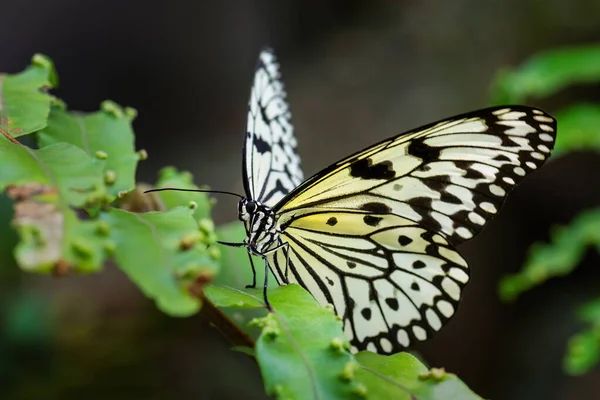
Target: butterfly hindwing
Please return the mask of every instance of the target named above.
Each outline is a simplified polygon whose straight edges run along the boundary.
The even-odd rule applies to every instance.
[[[285,98],[284,86],[280,78],[279,65],[271,49],[264,49],[260,54],[255,73],[248,109],[248,122],[244,148],[244,159],[243,163],[244,177],[244,183],[247,197],[258,201],[271,207],[302,182],[303,178],[299,157],[296,153],[296,142],[291,121],[291,114]]]
[[[331,304],[344,322],[346,335],[355,349],[370,350],[381,353],[393,353],[408,347],[410,343],[428,338],[444,324],[454,313],[463,288],[469,278],[467,264],[448,242],[441,236],[428,231],[412,221],[400,217],[344,210],[323,212],[308,210],[284,230],[284,240],[289,243],[289,262],[283,251],[272,254],[270,261],[277,279],[280,283],[286,280],[286,264],[288,268],[287,279],[308,289],[321,305]]]

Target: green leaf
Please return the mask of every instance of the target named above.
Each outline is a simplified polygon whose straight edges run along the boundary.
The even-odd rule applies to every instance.
[[[61,209],[54,204],[31,201],[26,201],[17,206],[17,210],[13,223],[18,229],[20,240],[15,249],[15,256],[21,268],[29,272],[46,273],[52,272],[65,273],[71,270],[82,273],[93,272],[100,270],[107,255],[108,240],[100,227],[93,221],[80,221],[72,209]]]
[[[590,325],[588,328],[573,336],[569,341],[566,353],[563,362],[563,368],[565,372],[571,375],[581,375],[588,372],[600,362],[600,297],[586,303],[578,309],[578,316],[580,320]]]
[[[261,332],[255,327],[249,325],[250,321],[258,317],[263,317],[267,312],[263,299],[262,289],[250,289],[246,288],[242,289],[233,288],[228,286],[215,285],[211,285],[205,288],[204,293],[207,299],[215,306],[221,308],[221,312],[232,321],[234,321],[238,329],[242,331],[255,340]]]
[[[596,365],[600,359],[600,325],[594,325],[589,329],[579,333],[570,338],[568,345],[566,354],[563,361],[563,368],[565,372],[571,375],[581,375],[590,371]]]
[[[523,103],[527,97],[546,97],[570,85],[596,82],[600,81],[600,45],[595,44],[576,47],[568,47],[542,52],[532,57],[519,67],[513,70],[507,69],[501,72],[497,77],[493,85],[492,96],[494,104]]]
[[[204,294],[215,306],[220,307],[249,308],[264,308],[265,306],[263,300],[262,291],[255,289],[248,289],[242,290],[226,286],[218,286],[212,285],[205,288]]]
[[[215,203],[214,199],[208,197],[207,193],[200,193],[176,191],[164,191],[155,193],[161,198],[167,209],[169,209],[180,206],[187,206],[191,201],[197,204],[194,214],[194,218],[198,220],[206,219],[210,218],[210,214],[212,207]],[[159,178],[156,184],[156,188],[163,188],[200,189],[194,184],[192,175],[186,171],[181,172],[173,167],[165,167],[160,171]]]
[[[212,280],[218,269],[218,265],[214,258],[201,242],[196,221],[191,217],[192,209],[180,207],[166,212],[152,212],[141,214],[136,214],[114,208],[100,216],[110,227],[110,236],[115,244],[115,258],[119,267],[137,284],[148,297],[155,299],[159,309],[172,316],[190,316],[200,309],[200,301],[192,294],[200,290]]]
[[[264,265],[264,260],[260,259],[255,260],[258,270],[259,279],[257,279],[259,289],[250,289],[245,286],[252,284],[252,274],[246,249],[223,246],[216,244],[213,248],[220,247],[220,270],[214,281],[215,285],[208,286],[203,293],[216,307],[225,308],[221,311],[243,331],[253,338],[258,337],[258,330],[247,325],[252,319],[264,315],[266,308],[264,304],[262,288]],[[240,226],[242,226],[242,235],[245,235],[242,224],[238,223],[232,223],[217,228],[219,240],[237,241]],[[277,287],[276,282],[273,276],[269,290]]]
[[[261,368],[267,393],[280,398],[365,398],[380,399],[481,399],[454,375],[435,369],[430,371],[413,356],[405,352],[387,357],[368,352],[357,353],[356,360],[347,350],[347,343],[343,334],[341,321],[329,309],[320,307],[309,294],[296,284],[269,289],[269,300],[274,310],[265,317],[256,319],[250,324],[263,330],[256,344],[254,354]],[[208,286],[205,291],[206,297],[219,307],[232,307],[238,309],[257,309],[263,307],[261,289],[246,289],[242,290],[221,286]]]
[[[560,128],[560,135],[557,136],[557,140],[554,155],[568,151],[583,150],[593,150],[600,151],[600,105],[592,104],[577,104],[560,111],[556,115]]]
[[[576,267],[581,260],[588,246],[593,245],[600,251],[600,209],[582,212],[567,226],[554,228],[551,234],[551,242],[547,244],[535,243],[530,249],[529,254],[522,269],[519,273],[505,277],[500,283],[500,296],[505,301],[513,300],[522,293],[552,277],[566,275]]]
[[[102,202],[105,196],[101,167],[77,147],[62,143],[36,150],[8,141],[5,137],[0,137],[0,157],[3,161],[3,168],[0,168],[0,190],[7,188],[10,197],[17,199],[13,223],[19,234],[20,240],[15,249],[15,256],[20,267],[28,271],[47,273],[58,269],[72,269],[84,272],[97,270],[101,267],[104,256],[105,239],[98,233],[92,222],[79,220],[71,208]]]
[[[262,372],[267,394],[286,399],[339,399],[358,398],[365,388],[353,378],[353,372],[356,366],[353,356],[346,350],[348,344],[343,334],[341,321],[330,309],[319,307],[314,299],[300,287],[294,284],[275,288],[269,292],[269,299],[274,311],[263,318],[255,319],[252,324],[261,328],[262,332],[255,346],[256,357]]]
[[[216,258],[220,257],[221,246],[216,244],[217,238],[215,227],[210,215],[212,207],[215,203],[214,199],[208,197],[206,193],[200,193],[176,191],[163,191],[147,194],[157,196],[164,205],[166,209],[171,209],[181,206],[191,206],[193,210],[193,217],[198,221],[198,225],[202,236],[201,241],[207,245],[211,246],[210,250]],[[180,172],[173,167],[162,168],[156,188],[199,189],[194,183],[192,175],[188,171]]]
[[[600,326],[600,298],[598,298],[588,302],[582,306],[578,310],[578,315],[581,320],[588,323],[597,324]]]
[[[102,176],[102,166],[96,163],[79,148],[65,143],[60,143],[41,149],[35,150],[11,142],[0,136],[0,158],[4,166],[0,170],[0,190],[4,190],[7,185],[21,186],[27,184],[36,183],[53,188],[58,191],[60,203],[69,206],[80,207],[87,203],[93,203],[102,199],[105,194]]]
[[[22,72],[17,74],[4,76],[0,75],[0,108],[7,120],[10,134],[15,137],[23,136],[46,127],[50,107],[53,97],[45,93],[45,89],[56,87],[58,80],[52,61],[48,58],[40,54],[36,54],[32,59],[32,65]]]
[[[356,377],[366,385],[368,398],[377,399],[383,399],[410,400],[414,399],[425,400],[432,400],[459,399],[463,400],[476,399],[481,399],[453,374],[447,373],[440,369],[433,369],[429,370],[418,360],[413,356],[407,353],[400,353],[389,356],[384,356],[369,352],[361,352],[355,355],[360,366],[356,371]]]
[[[16,232],[10,225],[13,217],[12,212],[15,202],[5,196],[0,195],[0,242],[3,244],[0,247],[0,281],[8,282],[12,278],[19,275],[20,273],[14,266],[16,265],[14,257],[14,249],[18,242],[18,237]]]
[[[104,177],[107,189],[113,199],[121,192],[132,190],[135,185],[135,172],[140,155],[135,152],[134,143],[134,135],[131,124],[135,116],[135,111],[131,109],[123,110],[113,102],[105,101],[101,107],[101,111],[88,114],[67,112],[57,107],[52,108],[47,127],[37,134],[40,147],[46,147],[55,143],[64,142],[74,145],[82,149],[91,157],[103,162],[104,169]]]
[[[234,351],[242,353],[254,358],[255,357],[255,353],[253,348],[244,346],[235,346],[230,349],[233,351]]]

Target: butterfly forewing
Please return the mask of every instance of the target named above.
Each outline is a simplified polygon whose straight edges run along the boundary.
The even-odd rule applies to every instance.
[[[248,121],[244,149],[244,182],[247,197],[272,207],[288,193],[302,182],[303,178],[299,157],[296,153],[296,142],[291,121],[291,115],[285,96],[284,86],[280,79],[279,65],[271,49],[264,49],[260,54],[255,73],[254,82],[251,92],[248,110]]]
[[[341,208],[384,211],[410,219],[428,229],[445,237],[453,244],[458,244],[476,235],[488,220],[496,214],[508,192],[528,173],[540,167],[549,155],[554,143],[556,124],[552,117],[540,110],[521,106],[491,108],[459,116],[397,136],[338,162],[305,182],[277,205],[276,210],[282,217],[282,223],[293,215],[296,210],[308,208]]]

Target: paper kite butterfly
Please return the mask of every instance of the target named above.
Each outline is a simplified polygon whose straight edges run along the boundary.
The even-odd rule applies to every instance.
[[[508,193],[529,173],[539,168],[549,156],[555,142],[556,120],[542,110],[524,106],[493,107],[460,115],[395,136],[345,158],[304,180],[285,93],[274,52],[267,48],[260,53],[251,91],[243,156],[244,196],[239,203],[239,217],[245,224],[247,238],[240,246],[246,246],[249,254],[261,256],[279,284],[296,283],[305,288],[322,305],[331,304],[344,323],[344,330],[354,351],[364,349],[380,353],[394,353],[431,336],[455,313],[462,291],[469,279],[469,267],[454,247],[477,235],[489,220],[497,214]]]

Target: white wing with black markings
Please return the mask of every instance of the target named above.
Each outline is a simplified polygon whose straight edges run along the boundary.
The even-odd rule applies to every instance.
[[[282,231],[279,243],[289,243],[289,265],[283,250],[271,254],[269,260],[279,284],[288,281],[302,284],[322,305],[332,304],[345,325],[345,331],[354,349],[390,353],[406,348],[412,343],[428,338],[454,314],[463,289],[469,278],[468,265],[453,247],[474,237],[499,210],[507,195],[527,174],[539,168],[549,156],[555,141],[556,121],[542,110],[521,106],[490,108],[450,118],[386,140],[334,164],[310,178],[281,199],[274,209]]]
[[[249,103],[247,128],[244,149],[244,156],[243,165],[245,190],[247,197],[266,205],[272,207],[304,180],[299,157],[296,152],[297,143],[294,134],[289,107],[285,99],[286,94],[280,78],[279,65],[273,52],[269,49],[264,49],[260,54],[256,69]]]

